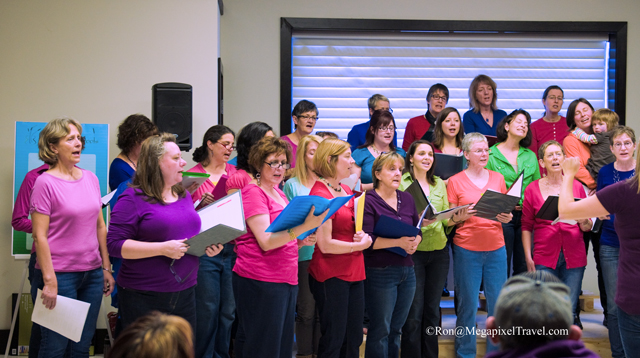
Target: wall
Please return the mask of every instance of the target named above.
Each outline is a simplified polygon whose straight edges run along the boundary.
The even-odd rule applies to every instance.
[[[219,52],[219,17],[217,0],[133,0],[62,0],[53,2],[30,0],[5,0],[0,2],[0,133],[5,133],[0,149],[4,154],[0,159],[0,187],[5,188],[0,194],[0,231],[4,237],[0,242],[0,329],[8,329],[10,324],[10,292],[17,292],[24,261],[15,261],[10,254],[14,139],[14,121],[45,121],[64,115],[74,117],[82,123],[110,123],[110,159],[114,158],[119,152],[115,142],[118,124],[131,113],[143,113],[151,118],[151,86],[160,82],[181,82],[193,85],[194,145],[199,145],[206,129],[217,122],[217,59]],[[185,155],[192,167],[191,152]]]
[[[225,2],[225,10],[221,20],[221,56],[224,66],[225,122],[237,130],[247,123],[258,120],[264,121],[279,130],[280,42],[279,37],[280,17],[404,19],[533,21],[628,21],[628,31],[627,124],[640,131],[640,117],[633,116],[632,105],[640,100],[640,24],[640,2],[636,0],[615,0],[607,2],[596,0],[566,0],[514,1],[490,0],[479,2],[467,0],[438,1],[424,0],[369,1],[365,0],[309,0],[303,1],[285,0],[259,1],[238,0]],[[585,275],[584,288],[597,293],[597,285],[592,278],[596,274],[592,256]],[[363,119],[368,115],[363,104]]]

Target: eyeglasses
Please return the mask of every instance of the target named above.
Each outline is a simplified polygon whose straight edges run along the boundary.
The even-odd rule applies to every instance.
[[[563,101],[563,97],[549,96],[547,98],[548,100],[553,101],[558,100],[556,101],[561,102]]]
[[[186,276],[183,278],[180,277],[176,272],[174,268],[175,258],[171,263],[169,267],[171,272],[178,283],[183,283],[193,272],[197,266],[194,266],[187,276]]]
[[[232,150],[232,151],[236,149],[236,147],[233,143],[225,142],[216,142],[224,147],[228,150]]]
[[[390,131],[391,132],[395,130],[395,127],[393,126],[388,126],[386,127],[379,127],[378,130],[382,132]]]
[[[617,149],[619,149],[623,147],[629,148],[633,146],[633,143],[630,141],[627,141],[623,142],[617,142],[613,144],[613,148],[614,147]]]
[[[440,100],[441,100],[445,102],[447,101],[447,97],[443,96],[439,96],[435,94],[434,93],[431,97],[432,99],[437,101]]]
[[[489,149],[482,149],[478,150],[472,151],[476,154],[480,155],[484,153],[489,153]]]
[[[266,164],[273,169],[277,169],[282,167],[282,168],[286,169],[290,169],[291,168],[291,164],[284,162],[278,163],[280,162],[274,162],[268,163],[270,162],[265,162],[265,164]]]
[[[301,116],[296,116],[297,118],[304,119],[311,119],[315,121],[316,121],[320,118],[316,116],[315,116],[299,115]]]

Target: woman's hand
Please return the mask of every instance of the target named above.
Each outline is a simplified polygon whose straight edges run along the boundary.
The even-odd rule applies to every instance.
[[[414,239],[413,241],[413,245],[411,250],[407,251],[408,254],[414,254],[417,249],[418,246],[422,240],[422,236],[421,235],[417,235]]]
[[[312,246],[316,244],[317,238],[316,233],[314,232],[308,236],[303,240],[298,240],[298,246],[299,250],[302,246]]]
[[[110,295],[113,291],[115,288],[115,281],[111,272],[104,270],[103,269],[104,281],[103,292],[105,297]]]
[[[164,242],[163,255],[168,257],[172,259],[179,259],[183,257],[187,250],[189,246],[184,242],[188,239],[181,240],[171,240]]]
[[[213,196],[211,193],[207,192],[202,195],[201,200],[196,209],[197,210],[201,209],[214,202],[215,201]]]
[[[499,222],[504,223],[508,223],[512,220],[513,216],[514,215],[510,212],[508,213],[501,213],[496,216],[496,218]]]
[[[54,281],[49,282],[45,282],[42,292],[41,297],[46,308],[50,310],[55,308],[56,304],[58,289],[57,283],[57,279],[52,280]]]
[[[190,186],[186,188],[187,192],[188,190],[190,194],[192,194],[197,190],[199,186],[197,182],[193,182]]]
[[[353,247],[355,251],[361,251],[366,249],[370,247],[372,243],[372,240],[370,236],[363,231],[360,231],[355,234],[353,238],[354,242]]]
[[[398,244],[397,246],[401,248],[409,254],[411,254],[415,251],[417,247],[416,238],[415,236],[405,236],[395,240]]]
[[[315,206],[312,206],[310,211],[307,216],[304,223],[303,223],[307,228],[305,231],[319,227],[323,222],[329,211],[329,209],[325,210],[324,212],[317,216],[314,215]]]
[[[212,257],[215,256],[221,252],[224,248],[223,244],[216,244],[218,245],[213,245],[206,247],[205,252],[208,257]]]
[[[473,206],[469,206],[459,210],[452,215],[452,221],[455,221],[455,223],[460,223],[470,218],[475,215],[477,211],[472,209]]]
[[[581,220],[577,220],[577,224],[578,223],[581,230],[581,231],[586,232],[591,230],[593,226],[593,224],[591,220],[589,219],[585,219]]]
[[[531,257],[527,257],[526,259],[527,271],[530,272],[534,272],[536,271],[535,264],[532,258]]]
[[[566,158],[561,164],[563,171],[564,175],[568,176],[569,177],[575,177],[580,167],[580,165],[579,158],[575,157],[570,157],[572,158]]]

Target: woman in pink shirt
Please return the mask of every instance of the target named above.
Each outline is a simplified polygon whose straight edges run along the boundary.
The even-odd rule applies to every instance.
[[[245,217],[247,225],[247,233],[236,239],[237,260],[233,272],[233,289],[237,307],[238,327],[235,352],[237,358],[259,357],[290,358],[293,347],[294,328],[298,278],[298,250],[301,245],[315,245],[315,234],[310,235],[304,240],[298,240],[297,236],[320,225],[327,212],[315,217],[312,208],[303,224],[287,230],[271,233],[265,231],[288,203],[285,194],[278,188],[290,166],[291,153],[289,145],[283,140],[271,137],[263,139],[252,147],[248,160],[249,168],[255,179],[242,189],[242,197]]]
[[[553,85],[546,88],[542,97],[542,103],[545,109],[543,117],[531,123],[530,129],[532,134],[532,140],[529,149],[533,151],[537,156],[538,150],[542,144],[550,140],[554,140],[562,144],[565,137],[570,133],[566,122],[566,118],[558,114],[562,109],[564,97],[564,92],[559,86]]]
[[[575,312],[580,292],[584,272],[587,260],[582,231],[587,231],[591,229],[591,221],[587,219],[571,223],[559,222],[552,225],[552,221],[536,218],[536,215],[549,196],[555,196],[559,194],[563,178],[561,165],[565,158],[564,148],[557,142],[552,140],[542,144],[539,149],[540,165],[549,173],[546,177],[532,182],[525,190],[522,219],[522,239],[528,271],[533,272],[537,270],[550,271],[571,288],[571,300],[574,313]],[[575,198],[585,198],[586,196],[581,184],[574,179],[573,186],[573,193]],[[532,241],[532,234],[535,231]]]

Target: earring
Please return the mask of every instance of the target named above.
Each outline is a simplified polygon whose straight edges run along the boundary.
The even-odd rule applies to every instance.
[[[258,172],[255,176],[257,181],[257,185],[260,186],[261,182],[260,183],[261,174],[259,173]]]

